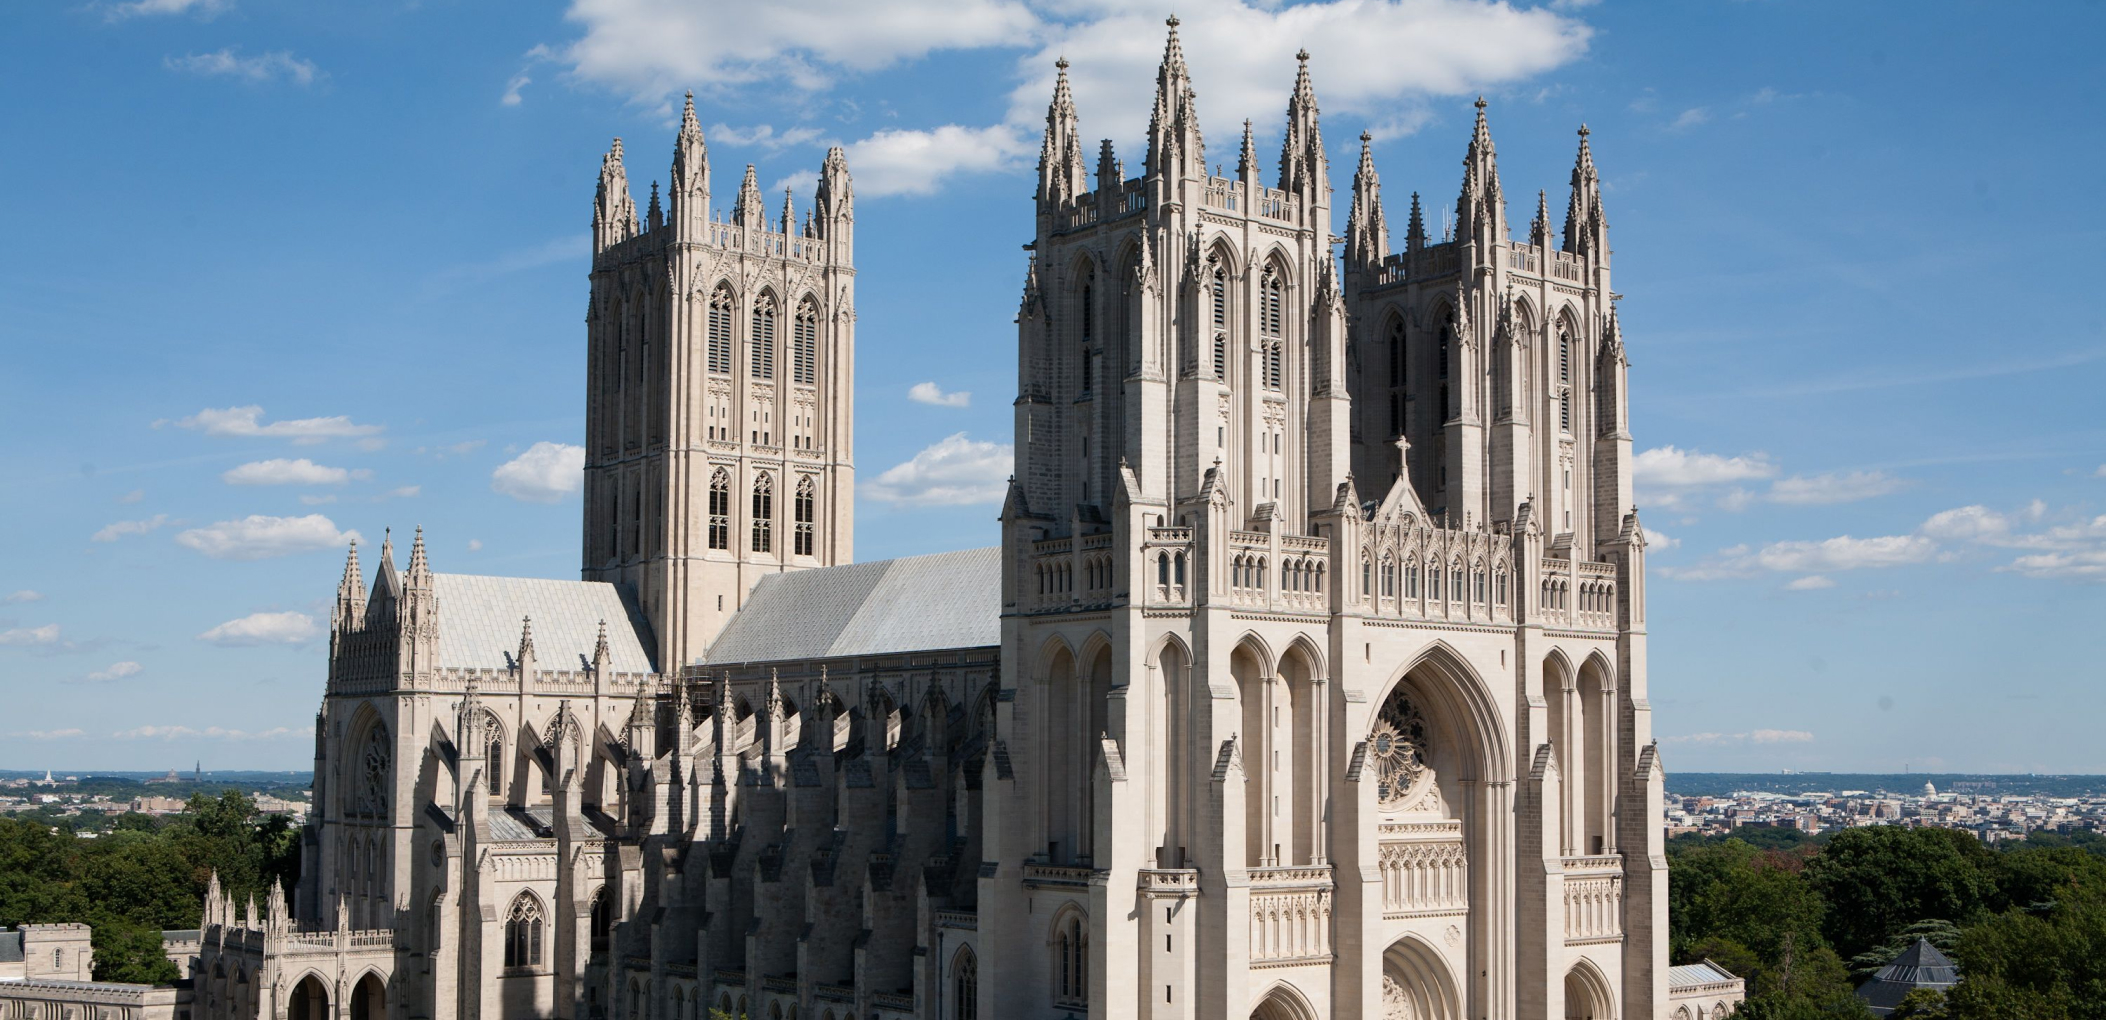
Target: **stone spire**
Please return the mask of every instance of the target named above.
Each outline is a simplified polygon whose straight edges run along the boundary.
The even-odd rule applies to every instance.
[[[622,139],[616,138],[603,159],[594,206],[593,227],[596,254],[637,235],[637,218],[623,163]]]
[[[365,613],[366,595],[357,548],[356,539],[351,542],[337,596],[337,600],[332,619],[332,633],[355,629],[362,621]]]
[[[780,232],[786,235],[794,235],[796,231],[796,224],[793,195],[791,188],[786,185],[780,221]]]
[[[1238,164],[1238,181],[1254,181],[1257,175],[1257,160],[1254,141],[1253,122],[1245,118]]]
[[[1531,224],[1529,243],[1534,246],[1542,246],[1548,244],[1549,228],[1546,192],[1539,190],[1539,199],[1537,211]]]
[[[681,126],[676,141],[668,189],[670,220],[679,236],[699,239],[706,227],[710,197],[710,174],[706,144],[694,107],[692,91],[686,97]]]
[[[1414,250],[1424,247],[1427,241],[1419,193],[1413,192],[1407,229],[1407,247]]]
[[[406,579],[406,586],[411,589],[428,588],[431,582],[431,572],[420,524],[415,528]]]
[[[522,629],[516,655],[516,660],[523,676],[531,671],[535,656],[535,649],[531,626],[531,616],[524,616],[522,620]]]
[[[1374,269],[1388,253],[1388,239],[1386,221],[1381,204],[1379,176],[1372,161],[1370,132],[1363,131],[1360,136],[1361,148],[1358,165],[1353,181],[1353,194],[1347,222],[1345,260],[1349,267]]]
[[[755,165],[748,164],[742,181],[738,198],[733,210],[732,221],[742,228],[765,231],[767,226],[762,197],[758,185]]]
[[[372,593],[372,601],[378,603],[384,600],[392,603],[400,598],[402,589],[401,578],[395,566],[391,530],[384,531],[383,543]]]
[[[1477,114],[1474,132],[1464,160],[1465,176],[1457,204],[1456,237],[1458,241],[1472,240],[1487,245],[1507,237],[1503,199],[1496,167],[1496,154],[1485,113],[1486,102],[1481,95],[1475,102]]]
[[[852,259],[854,210],[852,182],[843,147],[832,146],[823,162],[815,195],[815,235],[832,243],[832,258],[839,264],[848,264]]]
[[[1124,182],[1122,163],[1116,157],[1112,139],[1101,139],[1099,156],[1096,174],[1096,184],[1100,197],[1113,197],[1119,194],[1119,190]]]
[[[1158,86],[1150,122],[1147,172],[1151,177],[1204,177],[1204,148],[1196,107],[1196,98],[1177,32],[1179,21],[1174,15],[1165,22],[1170,29],[1158,75]]]
[[[1042,311],[1042,292],[1036,265],[1036,253],[1027,257],[1027,272],[1019,307],[1018,317],[1020,321],[1037,317]]]
[[[608,636],[606,621],[601,619],[598,625],[598,633],[592,658],[593,668],[596,674],[604,674],[611,661],[611,654]]]
[[[1042,208],[1052,208],[1073,200],[1087,190],[1086,167],[1080,141],[1077,112],[1067,74],[1068,63],[1064,57],[1056,61],[1057,74],[1054,93],[1046,114],[1046,127],[1040,156],[1038,200]]]
[[[1295,85],[1288,104],[1286,130],[1281,154],[1279,188],[1319,198],[1328,192],[1327,163],[1320,132],[1318,104],[1308,70],[1309,53],[1305,49],[1297,52],[1298,67]]]
[[[1606,259],[1608,252],[1606,237],[1607,226],[1603,210],[1600,182],[1588,142],[1589,129],[1583,124],[1579,130],[1580,144],[1571,178],[1571,192],[1564,232],[1564,251]]]
[[[660,202],[659,189],[659,183],[654,180],[651,185],[650,194],[645,221],[647,231],[654,231],[662,227],[666,221]]]

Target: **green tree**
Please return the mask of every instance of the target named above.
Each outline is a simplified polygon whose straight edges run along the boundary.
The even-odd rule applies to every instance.
[[[1827,906],[1823,931],[1838,952],[1851,957],[1872,950],[1909,924],[1921,919],[1945,918],[1964,924],[1980,916],[1994,890],[1995,852],[1982,846],[1971,834],[1957,830],[1877,826],[1851,829],[1838,834],[1808,863],[1806,877]]]

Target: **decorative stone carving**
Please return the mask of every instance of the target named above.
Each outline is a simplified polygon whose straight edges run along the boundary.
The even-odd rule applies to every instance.
[[[1376,773],[1379,804],[1386,809],[1399,810],[1425,792],[1419,786],[1431,775],[1425,762],[1430,746],[1423,718],[1402,687],[1398,687],[1384,704],[1370,733],[1369,750]]]

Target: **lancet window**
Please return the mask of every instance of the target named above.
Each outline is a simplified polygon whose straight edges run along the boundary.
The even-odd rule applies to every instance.
[[[772,552],[773,483],[771,474],[763,472],[756,479],[753,487],[751,501],[752,507],[751,548],[753,552]]]
[[[750,368],[751,378],[758,380],[774,380],[776,319],[777,315],[774,299],[771,294],[763,293],[755,302],[752,318]]]
[[[1079,330],[1080,347],[1078,354],[1080,373],[1080,388],[1083,393],[1090,393],[1094,387],[1093,370],[1094,293],[1092,272],[1080,289]]]
[[[808,298],[801,302],[796,312],[793,327],[793,342],[792,357],[793,383],[811,386],[816,381],[817,343],[817,312],[814,303]]]
[[[1276,269],[1268,268],[1261,282],[1261,331],[1262,368],[1265,388],[1279,391],[1283,386],[1283,326],[1284,284]]]
[[[802,556],[813,556],[815,545],[815,481],[811,475],[800,476],[794,498],[793,509],[794,526],[793,539],[793,553]]]
[[[1053,948],[1055,958],[1053,970],[1056,978],[1055,1007],[1086,1008],[1088,1000],[1088,931],[1079,912],[1072,912],[1058,922]]]
[[[732,372],[733,344],[734,301],[728,288],[719,286],[713,293],[709,303],[707,325],[707,370],[711,373],[728,375]]]
[[[530,894],[522,893],[514,902],[506,923],[505,940],[505,967],[539,967],[543,959],[544,920],[540,904]]]
[[[726,469],[719,468],[713,473],[708,496],[708,545],[710,549],[729,550],[731,502],[731,486],[730,475]]]
[[[1226,380],[1228,373],[1228,331],[1229,325],[1228,298],[1228,282],[1226,270],[1217,257],[1210,260],[1209,293],[1211,329],[1211,359],[1213,376],[1219,380]]]

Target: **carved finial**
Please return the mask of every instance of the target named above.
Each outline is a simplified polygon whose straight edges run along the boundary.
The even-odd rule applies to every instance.
[[[1310,57],[1310,55],[1306,48],[1300,48],[1296,55],[1296,59],[1301,63],[1306,64]]]
[[[1477,98],[1474,103],[1475,108],[1481,112],[1489,105],[1481,93]]]
[[[1166,25],[1174,32],[1180,24],[1180,20],[1173,12],[1166,20]]]
[[[1063,55],[1056,59],[1055,65],[1059,73],[1064,75],[1070,64]]]

